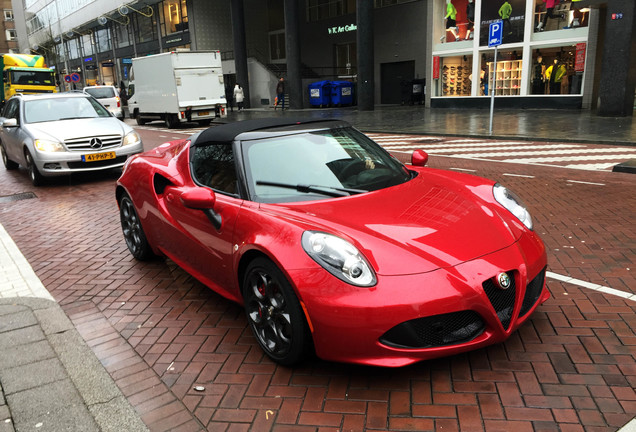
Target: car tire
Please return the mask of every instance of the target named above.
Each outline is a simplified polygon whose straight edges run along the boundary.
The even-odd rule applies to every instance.
[[[25,156],[27,168],[32,184],[37,187],[45,184],[46,180],[44,176],[40,173],[29,151],[25,149]]]
[[[179,125],[179,121],[176,115],[172,114],[166,114],[165,119],[165,124],[167,128],[171,129],[175,128]]]
[[[14,170],[18,168],[19,164],[15,162],[10,160],[7,155],[3,144],[0,144],[0,150],[2,158],[3,163],[6,169],[9,170]]]
[[[291,286],[282,272],[273,262],[265,258],[256,258],[248,265],[243,282],[244,305],[250,327],[260,346],[271,359],[284,366],[290,366],[298,363],[305,357],[311,345],[311,335],[301,306]]]
[[[139,260],[149,260],[155,256],[147,239],[140,220],[130,196],[124,193],[119,201],[120,215],[120,220],[125,241],[129,250],[134,257]]]

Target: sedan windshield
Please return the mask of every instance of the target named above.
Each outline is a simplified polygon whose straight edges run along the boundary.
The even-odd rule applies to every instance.
[[[26,101],[24,105],[24,114],[26,123],[33,123],[83,118],[110,117],[109,112],[100,104],[96,101],[88,97],[69,97],[67,98],[49,98]]]
[[[352,128],[337,129],[300,133],[242,142],[243,154],[249,191],[253,200],[261,202],[285,202],[323,199],[327,196],[346,196],[380,189],[403,183],[410,179],[410,173],[404,166],[378,145],[363,134]],[[324,192],[326,190],[338,191],[336,193]]]

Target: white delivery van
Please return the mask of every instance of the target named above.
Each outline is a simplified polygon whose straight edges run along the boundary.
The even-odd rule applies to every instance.
[[[140,126],[151,120],[163,120],[168,128],[173,128],[183,122],[197,122],[202,125],[209,125],[214,118],[227,116],[227,110],[221,58],[219,51],[176,51],[142,57],[133,58],[132,65],[128,105],[130,114]]]

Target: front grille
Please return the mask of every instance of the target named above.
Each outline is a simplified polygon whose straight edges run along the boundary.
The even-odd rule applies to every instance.
[[[118,165],[123,164],[126,160],[128,156],[120,156],[113,159],[110,159],[92,162],[68,162],[68,167],[71,169],[77,169],[98,168]]]
[[[121,146],[122,138],[120,135],[105,135],[101,136],[91,136],[65,140],[65,144],[70,151],[98,151],[116,148]],[[102,144],[100,148],[91,147],[91,141],[98,138]]]
[[[511,285],[506,289],[500,288],[494,279],[489,279],[483,282],[482,286],[492,305],[496,312],[498,317],[504,328],[507,330],[511,321],[514,307],[516,290],[516,285],[515,280],[516,276],[516,272],[508,272],[510,277]]]
[[[401,348],[431,348],[468,342],[476,337],[484,331],[485,324],[479,314],[472,310],[461,311],[415,319],[401,323],[389,330],[380,338],[380,342],[386,345]]]
[[[540,295],[543,288],[545,277],[546,272],[546,268],[543,268],[539,273],[533,280],[528,283],[519,316],[523,316],[532,308],[539,298]]]

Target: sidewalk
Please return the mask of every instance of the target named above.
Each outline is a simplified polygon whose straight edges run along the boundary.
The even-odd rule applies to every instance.
[[[0,432],[25,431],[145,431],[147,428],[62,310],[43,285],[4,228],[0,224]]]
[[[636,117],[599,117],[595,112],[587,110],[494,110],[493,133],[489,134],[490,111],[486,109],[433,109],[418,105],[413,106],[378,106],[372,111],[360,111],[355,107],[329,108],[308,108],[300,110],[277,110],[267,107],[257,107],[238,112],[236,109],[228,114],[227,121],[233,121],[261,117],[295,116],[299,117],[332,118],[345,120],[364,132],[393,132],[417,134],[463,136],[524,140],[578,142],[636,146]]]

